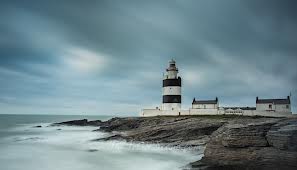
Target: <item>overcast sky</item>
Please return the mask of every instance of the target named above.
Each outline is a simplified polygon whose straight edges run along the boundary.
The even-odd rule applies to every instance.
[[[64,114],[137,115],[142,108],[157,107],[161,102],[162,75],[171,58],[175,59],[183,80],[182,99],[184,109],[189,108],[193,98],[200,99],[214,99],[217,95],[221,106],[255,106],[255,98],[284,98],[292,93],[292,108],[296,112],[297,94],[297,1],[293,0],[161,0],[152,1],[130,0],[66,1],[59,0],[35,1],[34,0],[0,1],[0,114]]]

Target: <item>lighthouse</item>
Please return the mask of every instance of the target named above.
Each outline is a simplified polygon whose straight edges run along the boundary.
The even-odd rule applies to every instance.
[[[173,60],[169,61],[169,65],[164,76],[163,81],[162,95],[163,99],[162,106],[162,110],[173,110],[177,111],[181,110],[181,77],[178,76],[178,69],[176,66],[176,62],[172,59]]]

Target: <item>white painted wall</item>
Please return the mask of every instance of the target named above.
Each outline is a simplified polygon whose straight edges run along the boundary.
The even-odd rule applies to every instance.
[[[247,110],[236,110],[232,112],[230,111],[232,110],[226,111],[225,111],[222,109],[198,109],[180,110],[176,110],[172,111],[168,110],[150,109],[143,109],[140,114],[140,116],[144,117],[157,116],[170,116],[189,115],[234,115],[253,116],[260,116],[279,117],[297,117],[290,112],[276,112],[267,111]]]
[[[161,114],[161,111],[157,109],[143,109],[140,114],[141,117],[146,117],[157,116]]]
[[[171,71],[167,71],[167,78],[170,79],[177,79],[177,75],[178,71],[174,70],[169,70]]]
[[[190,109],[190,115],[217,115],[218,113],[218,109]]]
[[[280,112],[291,112],[291,105],[289,104],[280,104],[282,105],[278,104],[276,105],[275,106],[275,111]]]
[[[166,110],[150,109],[143,109],[141,112],[140,116],[144,117],[159,116],[173,116],[186,115],[190,115],[189,110],[173,110],[175,111]]]
[[[218,108],[218,104],[192,104],[192,109],[217,109]]]
[[[177,110],[177,111],[181,110],[181,103],[163,103],[162,105],[162,109],[160,110],[167,110],[172,111]]]
[[[162,115],[172,116],[176,116],[181,115],[181,110],[172,110],[174,111],[166,110],[162,110],[162,114],[161,112]]]
[[[180,113],[181,111],[181,115],[190,115],[190,110],[181,110]]]
[[[257,102],[256,106],[256,110],[259,111],[263,111],[272,110],[270,111],[275,110],[275,105],[274,107],[273,103],[258,104]],[[269,105],[271,105],[272,106],[270,110]]]
[[[243,115],[245,111],[249,111],[247,110],[243,110],[239,109],[235,110],[231,109],[226,109],[228,110],[224,110],[223,114],[230,115]]]
[[[163,87],[162,91],[162,95],[181,95],[181,87],[179,86],[166,86],[168,87]]]
[[[262,104],[263,103],[259,104],[256,104],[256,110],[259,111],[268,111],[283,112],[291,112],[291,105],[289,104],[280,104],[266,103]],[[269,108],[269,106],[270,105],[273,107]]]

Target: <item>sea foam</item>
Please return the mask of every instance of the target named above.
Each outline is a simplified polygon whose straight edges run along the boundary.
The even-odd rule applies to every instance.
[[[16,170],[38,170],[41,168],[44,170],[54,170],[58,169],[69,170],[91,170],[95,169],[106,170],[115,170],[119,169],[126,170],[171,170],[178,169],[190,162],[197,160],[201,158],[201,154],[190,149],[181,149],[152,144],[130,143],[122,141],[93,141],[96,139],[108,136],[110,134],[94,131],[97,128],[91,127],[59,126],[49,126],[49,124],[26,124],[28,125],[20,125],[9,130],[14,134],[2,140],[0,147],[0,163],[3,169]],[[38,125],[41,125],[41,128],[34,128]]]

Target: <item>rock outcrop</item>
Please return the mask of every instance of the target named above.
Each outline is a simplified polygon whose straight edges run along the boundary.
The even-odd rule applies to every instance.
[[[226,122],[228,118],[217,119],[200,117],[153,117],[147,118],[141,117],[137,118],[114,118],[104,123],[99,130],[106,132],[111,132],[116,131],[115,135],[105,138],[98,140],[122,140],[138,142],[155,143],[161,143],[168,146],[191,147],[203,145],[209,140],[209,136]]]
[[[71,126],[100,126],[102,125],[102,121],[100,120],[89,121],[86,119],[83,119],[79,120],[73,120],[64,122],[56,123],[52,124],[52,126],[66,125]]]
[[[105,122],[97,121],[79,120],[59,123],[58,125],[101,126],[97,131],[110,132],[110,137],[102,138],[96,140],[122,140],[135,142],[156,143],[160,143],[167,146],[190,147],[202,146],[206,147],[203,158],[196,162],[189,164],[189,169],[284,169],[297,169],[297,118],[278,118],[256,117],[230,116],[190,116],[168,117],[137,117],[113,118]]]
[[[281,120],[277,119],[269,119],[259,122],[251,122],[247,124],[230,122],[220,128],[211,135],[211,139],[207,144],[202,160],[192,163],[191,165],[193,169],[297,169],[297,152],[296,148],[297,142],[296,138],[297,132],[297,119],[285,119]]]

